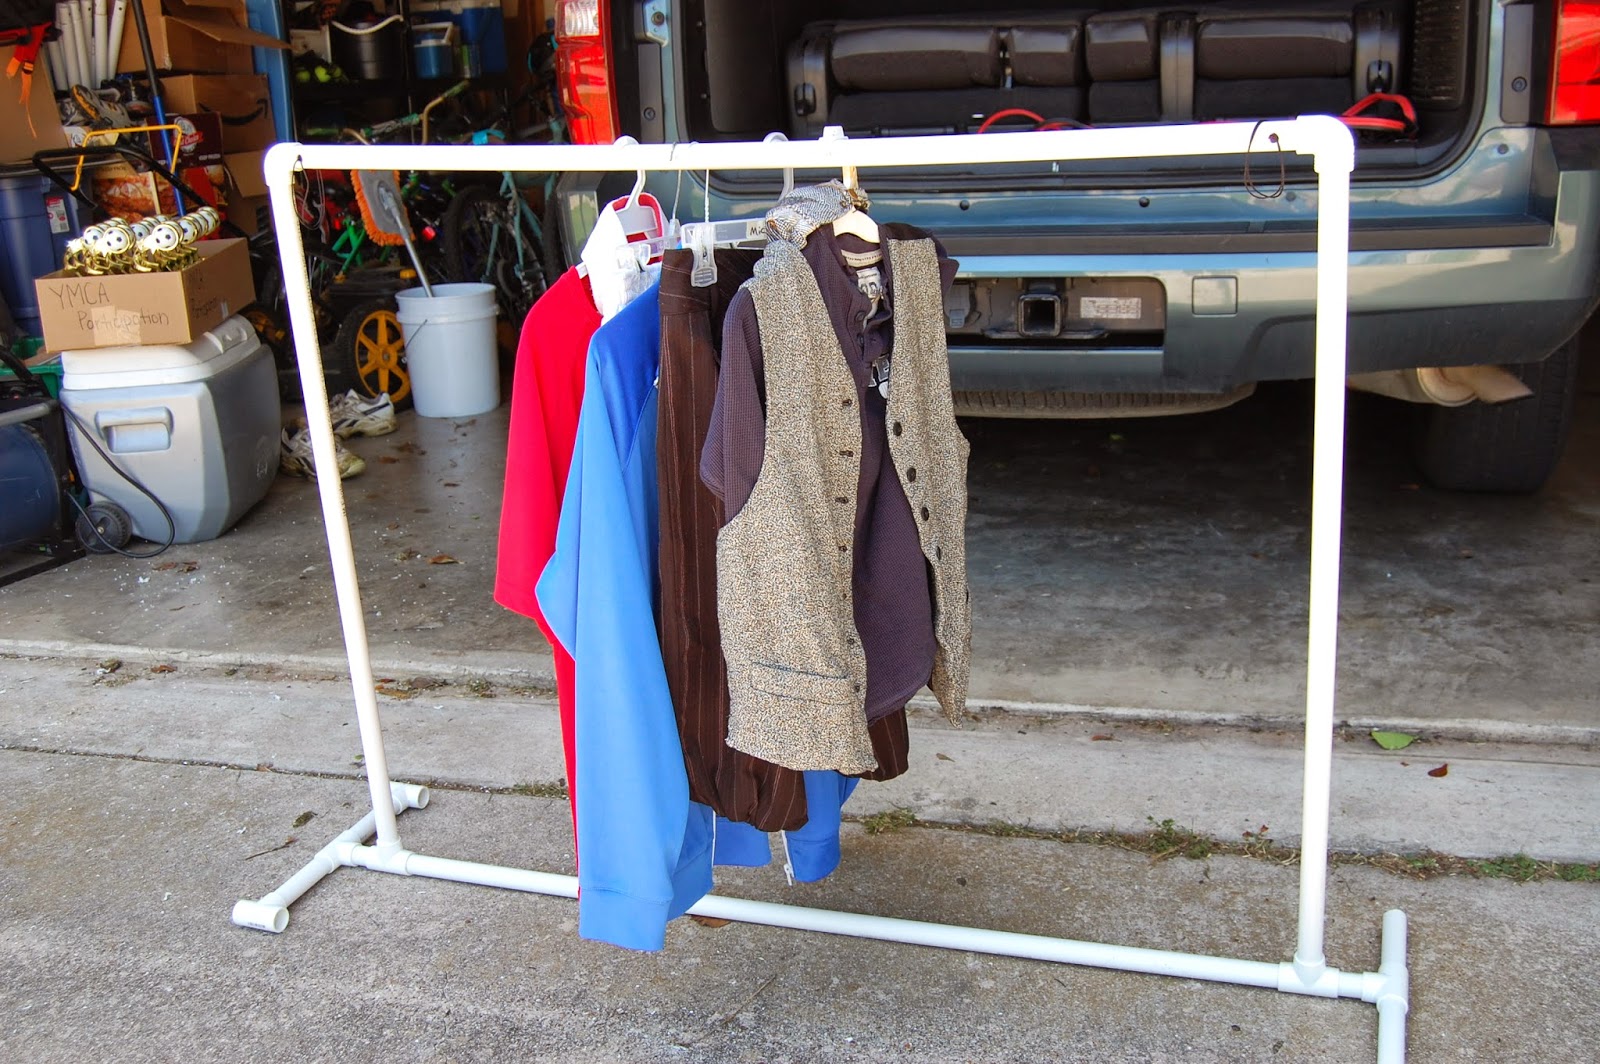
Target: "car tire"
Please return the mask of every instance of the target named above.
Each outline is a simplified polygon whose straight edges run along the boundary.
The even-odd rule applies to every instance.
[[[1535,394],[1499,404],[1473,402],[1461,407],[1433,407],[1426,410],[1416,449],[1417,461],[1429,483],[1446,490],[1482,492],[1529,493],[1543,486],[1561,456],[1572,423],[1580,344],[1575,336],[1543,361],[1508,367]]]

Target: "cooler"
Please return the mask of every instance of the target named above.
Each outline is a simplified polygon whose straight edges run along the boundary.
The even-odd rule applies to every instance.
[[[103,348],[62,352],[62,401],[121,468],[146,486],[171,511],[179,543],[213,539],[226,531],[266,494],[278,468],[281,422],[276,372],[272,356],[245,319],[235,315],[190,344]],[[93,495],[115,501],[131,514],[134,534],[157,543],[165,540],[168,526],[154,503],[114,471],[75,428],[71,435],[83,482]]]

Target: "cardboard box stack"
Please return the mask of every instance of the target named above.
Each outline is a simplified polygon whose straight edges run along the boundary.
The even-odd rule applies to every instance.
[[[285,49],[288,44],[249,28],[245,0],[129,0],[144,7],[167,120],[181,129],[181,148],[175,170],[198,192],[254,232],[258,207],[266,202],[260,156],[276,137],[267,77],[254,72],[254,47]],[[46,350],[188,342],[253,301],[254,289],[247,250],[243,240],[210,240],[200,243],[201,259],[185,270],[162,273],[69,278],[58,272],[39,276],[37,265],[18,280],[36,287]],[[0,76],[0,165],[26,162],[38,150],[69,147],[75,130],[63,128],[54,102],[46,55],[40,54],[30,100],[22,102],[19,81]],[[83,178],[106,210],[128,218],[175,211],[174,192],[164,180],[121,162],[96,165]],[[119,74],[144,75],[145,66],[134,18],[125,21],[116,67]],[[0,225],[43,225],[44,212],[29,212],[26,217],[0,219]],[[149,153],[165,162],[165,142],[152,136]],[[0,48],[0,70],[9,62],[11,48]]]

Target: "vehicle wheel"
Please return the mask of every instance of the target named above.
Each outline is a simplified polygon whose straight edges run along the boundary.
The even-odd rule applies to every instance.
[[[547,286],[542,261],[544,247],[522,223],[521,212],[509,212],[498,192],[480,185],[464,189],[446,211],[440,230],[448,276],[452,281],[488,283],[495,286],[498,307],[507,321],[518,331],[530,307]],[[523,260],[519,270],[515,239],[520,234],[523,245]],[[514,234],[505,223],[508,213],[520,231]]]
[[[1473,403],[1455,408],[1433,407],[1425,411],[1425,420],[1417,445],[1417,462],[1432,485],[1448,490],[1488,492],[1533,492],[1544,484],[1561,456],[1572,421],[1579,355],[1579,341],[1575,336],[1542,362],[1509,366],[1510,370],[1534,391],[1534,395],[1498,404]]]
[[[405,408],[411,403],[411,385],[403,335],[392,299],[381,299],[361,303],[351,309],[341,324],[333,342],[334,358],[354,377],[356,389],[371,398],[386,391],[397,408]]]
[[[75,526],[75,535],[82,546],[91,553],[108,554],[121,549],[130,541],[132,533],[131,517],[126,510],[116,503],[108,501],[100,501],[89,504],[79,516]]]

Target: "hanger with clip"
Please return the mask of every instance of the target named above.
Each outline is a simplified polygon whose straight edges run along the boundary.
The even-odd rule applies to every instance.
[[[716,283],[717,276],[714,252],[716,248],[760,245],[767,240],[764,216],[743,219],[711,221],[709,217],[709,174],[707,180],[707,212],[705,221],[686,223],[680,229],[681,246],[694,252],[694,264],[690,282],[696,287],[708,287]],[[780,198],[787,197],[794,190],[794,168],[784,168],[784,181]],[[763,138],[763,143],[788,142],[788,136],[775,130]]]
[[[666,226],[660,204],[653,195],[644,191],[647,172],[642,168],[637,171],[636,182],[628,195],[611,201],[601,210],[611,212],[621,230],[625,244],[618,246],[618,266],[636,265],[641,271],[645,266],[659,261],[667,242]],[[616,138],[615,145],[637,145],[637,140],[628,134]],[[589,265],[581,260],[578,268],[580,276],[588,276]],[[648,251],[642,256],[630,248],[635,244],[642,244]],[[590,258],[590,245],[586,244],[584,258]],[[590,241],[596,240],[595,234],[591,234]]]

